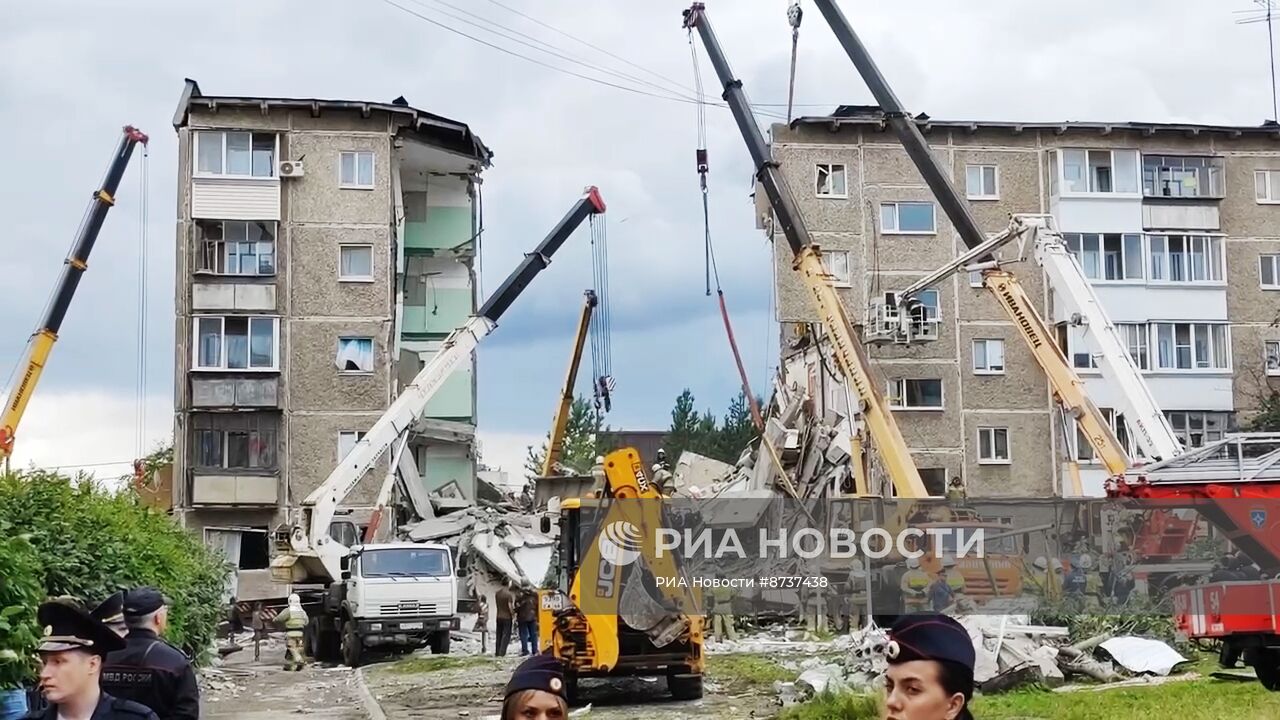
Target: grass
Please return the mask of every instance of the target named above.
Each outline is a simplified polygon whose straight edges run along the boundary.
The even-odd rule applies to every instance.
[[[1199,679],[1148,687],[1062,693],[1053,693],[1041,690],[1022,690],[1004,694],[978,698],[973,707],[974,715],[985,720],[1011,719],[1064,720],[1100,720],[1113,718],[1142,717],[1176,718],[1180,720],[1219,720],[1223,718],[1256,719],[1280,717],[1280,693],[1268,692],[1257,682],[1239,682]]]
[[[419,674],[472,667],[493,665],[495,661],[490,657],[472,656],[431,655],[406,658],[386,667],[386,672],[397,674]]]
[[[877,696],[846,693],[840,694],[822,693],[808,702],[785,708],[778,717],[778,720],[873,720],[880,717],[880,704]]]
[[[777,681],[794,681],[799,672],[787,670],[766,657],[742,653],[708,655],[706,663],[706,675],[727,692],[743,692],[751,690],[766,689],[771,692],[773,684]]]

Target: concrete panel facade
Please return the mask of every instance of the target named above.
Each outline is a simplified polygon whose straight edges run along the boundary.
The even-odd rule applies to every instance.
[[[292,227],[289,244],[295,256],[307,260],[293,264],[290,288],[293,312],[300,316],[331,316],[383,318],[392,316],[392,255],[389,227],[349,227],[309,225]],[[345,245],[368,245],[372,247],[373,269],[372,281],[339,279],[340,248]]]
[[[289,181],[290,219],[298,223],[316,223],[339,222],[346,224],[371,224],[390,225],[390,140],[385,136],[308,132],[293,134],[290,139],[290,153],[294,158],[305,156],[306,176]],[[374,186],[370,189],[345,188],[338,185],[340,153],[350,151],[373,152],[374,163],[373,170]]]
[[[291,505],[296,505],[324,481],[338,464],[339,432],[365,432],[380,416],[380,410],[376,412],[354,412],[315,414],[293,414],[288,424],[287,441],[291,450],[287,472]],[[388,458],[385,454],[375,467],[370,470],[343,504],[344,507],[371,507],[376,500],[377,493],[386,472]]]
[[[289,346],[291,371],[289,381],[290,408],[297,411],[329,411],[382,410],[390,401],[390,367],[387,340],[391,331],[391,321],[362,321],[296,320],[289,323]],[[373,372],[340,372],[336,364],[339,338],[371,338],[373,342]]]

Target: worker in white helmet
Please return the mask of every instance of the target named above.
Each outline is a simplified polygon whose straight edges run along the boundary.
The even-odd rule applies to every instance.
[[[964,594],[965,590],[966,582],[964,577],[958,566],[957,559],[953,556],[948,554],[942,558],[943,574],[948,586],[954,595],[959,595]]]
[[[905,613],[915,613],[928,611],[928,598],[927,593],[931,580],[927,572],[922,569],[919,557],[909,557],[906,561],[907,569],[900,582],[900,588],[903,594],[903,607]]]

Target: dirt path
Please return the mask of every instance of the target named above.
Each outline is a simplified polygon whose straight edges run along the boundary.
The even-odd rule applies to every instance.
[[[460,717],[479,719],[497,715],[500,711],[503,687],[520,658],[452,657],[437,661],[428,656],[367,668],[366,677],[370,690],[390,720],[455,720]],[[623,678],[612,680],[583,679],[580,685],[581,705],[591,704],[590,720],[629,720],[640,716],[650,720],[679,720],[709,718],[768,718],[776,713],[771,692],[763,688],[727,695],[712,677],[705,680],[703,700],[678,702],[670,699],[664,678]]]
[[[254,661],[251,647],[228,656],[223,665],[205,670],[200,678],[202,699],[201,718],[235,718],[249,720],[285,720],[301,716],[329,720],[365,720],[369,717],[362,702],[355,672],[345,667],[329,667],[313,664],[298,672],[286,672],[282,669],[283,647],[281,643],[273,642],[263,647],[260,663]]]

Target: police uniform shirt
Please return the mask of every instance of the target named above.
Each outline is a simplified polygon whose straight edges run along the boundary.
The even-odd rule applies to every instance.
[[[41,605],[37,614],[38,621],[44,625],[44,633],[38,649],[41,653],[80,651],[103,656],[123,645],[123,640],[111,629],[79,608],[62,602],[52,601]],[[104,690],[99,693],[98,702],[90,720],[158,720],[156,715],[148,706],[122,698],[114,697]],[[23,717],[30,720],[57,720],[61,717],[58,705],[50,703],[46,708],[32,710]]]
[[[126,648],[108,654],[100,681],[102,688],[116,697],[132,700],[152,708],[161,720],[196,720],[199,716],[199,691],[194,671],[186,655],[160,638],[151,630],[131,629],[125,640]],[[126,599],[125,616],[140,617],[153,613],[165,603],[157,591],[129,591]]]

